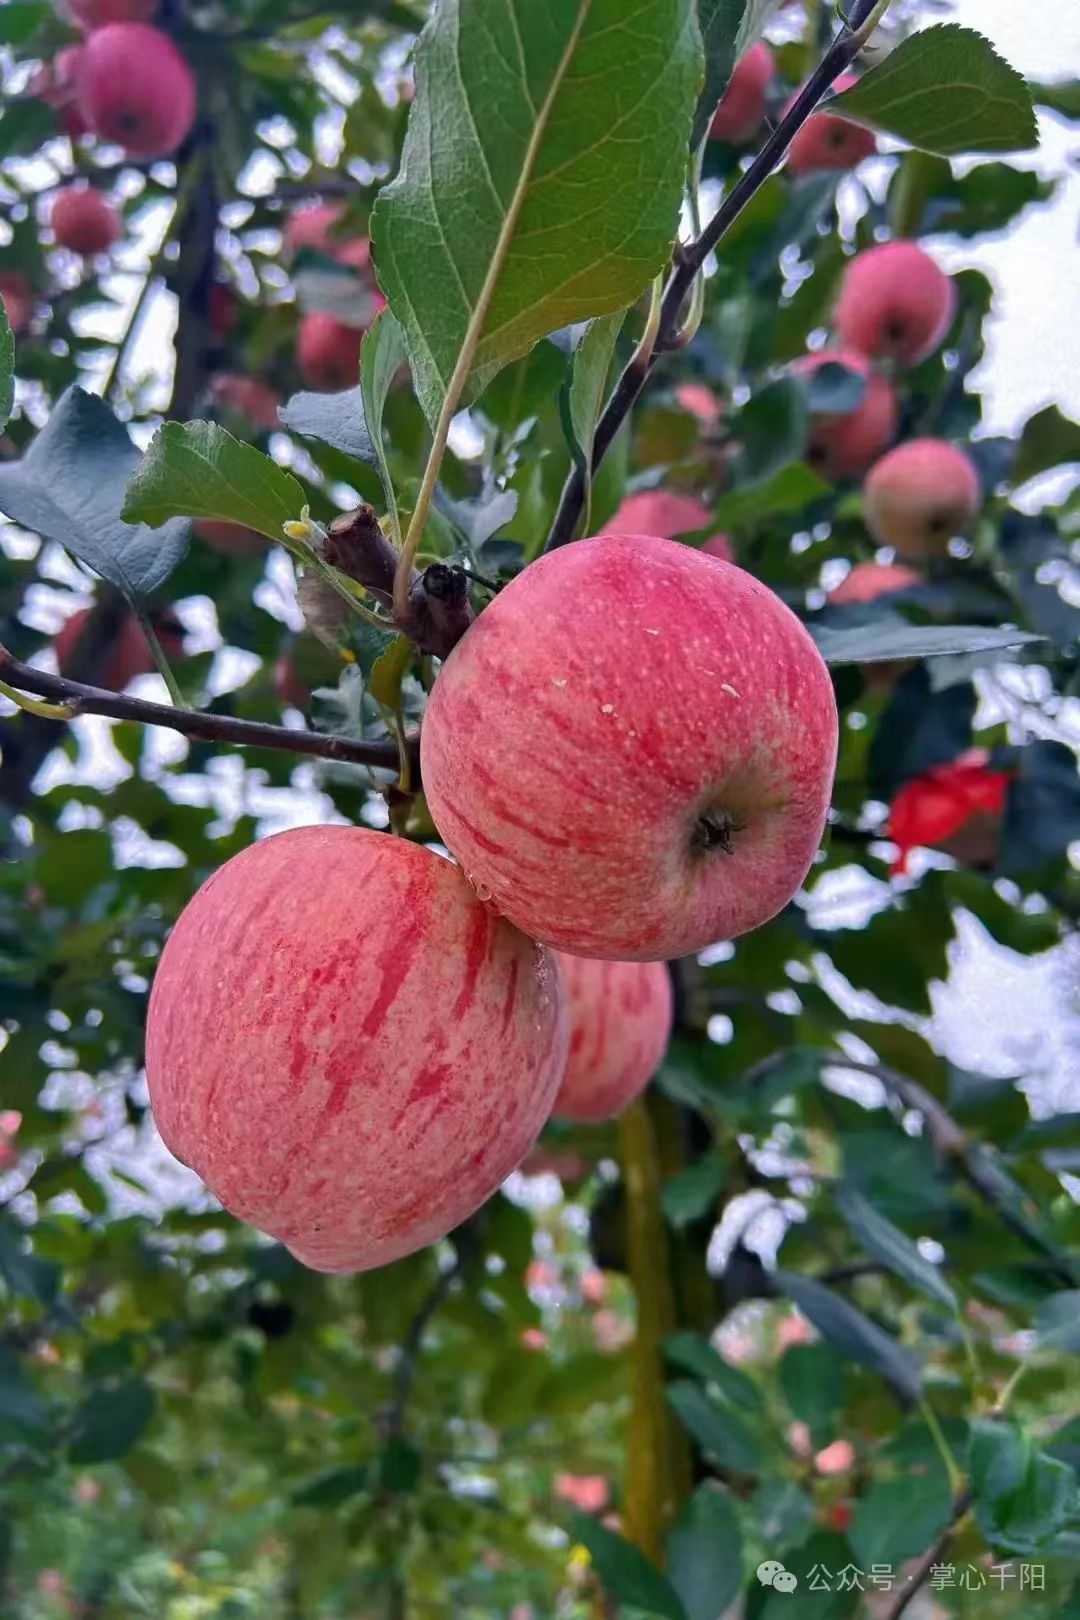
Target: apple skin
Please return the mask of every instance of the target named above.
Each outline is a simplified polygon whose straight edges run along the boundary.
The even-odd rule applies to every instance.
[[[255,378],[235,373],[222,373],[214,381],[211,391],[215,405],[246,417],[252,426],[263,432],[277,431],[281,426],[279,412],[281,397],[271,386]]]
[[[450,654],[436,681],[421,734],[421,764],[428,804],[441,836],[483,896],[531,936],[573,955],[635,961],[670,959],[758,927],[789,903],[818,850],[829,801],[837,744],[837,714],[829,674],[804,626],[766,586],[734,566],[654,535],[585,539],[539,558],[498,594]]]
[[[283,246],[286,258],[291,259],[302,248],[310,248],[337,262],[360,271],[369,269],[371,253],[370,238],[363,236],[344,238],[337,234],[337,228],[345,213],[342,205],[318,202],[293,211],[286,221],[283,233]]]
[[[812,114],[796,134],[788,150],[786,169],[793,175],[825,171],[849,171],[877,151],[877,141],[872,131],[834,112],[822,110]],[[855,74],[843,74],[835,82],[833,88],[838,93],[850,88],[858,81]],[[790,108],[790,101],[784,111]]]
[[[121,223],[115,208],[99,191],[88,186],[77,185],[61,189],[53,198],[50,214],[50,223],[58,245],[80,256],[90,257],[107,252],[121,236]]]
[[[90,32],[84,48],[79,78],[80,109],[90,129],[101,138],[120,145],[132,157],[149,159],[171,155],[182,145],[194,123],[197,99],[195,80],[185,59],[168,36],[144,22],[117,22]]]
[[[148,22],[157,8],[157,0],[67,0],[67,6],[74,21],[88,31],[95,30],[112,23],[135,22]]]
[[[956,286],[922,247],[912,241],[900,240],[875,245],[856,255],[847,265],[834,311],[834,324],[840,343],[870,358],[887,358],[904,367],[913,367],[939,349],[952,323],[957,303]]]
[[[194,533],[212,548],[224,554],[243,556],[257,554],[267,549],[269,542],[263,535],[240,524],[225,520],[201,519],[194,523]]]
[[[309,388],[320,391],[335,392],[353,387],[359,382],[359,363],[363,332],[360,328],[348,326],[327,313],[313,312],[302,316],[297,337],[297,364],[304,382]]]
[[[11,331],[15,334],[25,331],[32,319],[34,308],[34,296],[27,278],[20,272],[13,271],[0,273],[0,299],[3,303]]]
[[[582,1123],[612,1119],[644,1089],[655,1073],[669,1041],[673,1016],[673,997],[670,975],[663,962],[624,962],[589,959],[556,953],[569,1010],[570,1040],[566,1068],[553,1109],[553,1116]]]
[[[983,499],[978,472],[968,455],[956,445],[936,438],[917,438],[899,444],[876,463],[867,477],[863,489],[863,510],[867,527],[880,544],[892,546],[902,557],[927,558],[945,556],[950,538],[967,532],[978,513]]]
[[[922,576],[912,569],[899,564],[883,564],[875,562],[863,562],[853,567],[843,581],[828,594],[829,603],[839,605],[868,603],[890,593],[903,590],[922,583]]]
[[[890,383],[874,369],[861,354],[848,350],[825,349],[802,357],[790,368],[795,375],[808,376],[825,363],[839,363],[865,377],[867,385],[863,398],[854,410],[844,413],[815,414],[812,418],[806,454],[807,463],[825,477],[834,481],[862,475],[895,436],[898,424],[898,410],[895,393]]]
[[[714,115],[710,129],[710,138],[740,144],[750,139],[760,127],[765,115],[765,94],[775,74],[775,64],[772,52],[766,44],[759,41],[750,47],[737,62]]]
[[[680,407],[696,418],[703,428],[707,429],[716,427],[723,417],[725,408],[722,400],[704,383],[689,381],[677,385],[674,390],[674,398]]]
[[[671,539],[700,530],[711,522],[711,512],[693,497],[658,490],[637,492],[625,497],[617,511],[599,532],[603,535],[648,534],[661,538]],[[718,534],[701,544],[699,549],[727,561],[733,561],[730,542],[726,535]]]
[[[566,1060],[567,1013],[554,959],[479,901],[456,866],[422,846],[369,829],[329,826],[290,830],[254,844],[219,868],[185,908],[163,951],[153,986],[147,1022],[146,1071],[155,1120],[168,1149],[197,1172],[231,1213],[282,1240],[304,1264],[318,1270],[351,1273],[386,1264],[440,1239],[484,1203],[528,1153],[546,1122]]]
[[[283,705],[305,712],[311,702],[311,692],[299,673],[292,657],[288,652],[280,656],[275,663],[273,679],[275,692]]]
[[[122,691],[137,676],[154,672],[156,668],[144,631],[134,614],[128,614],[124,619],[114,645],[108,654],[98,676],[93,683],[113,691]],[[64,673],[71,659],[91,610],[83,607],[67,618],[55,637],[53,646],[60,672]],[[154,627],[164,652],[170,659],[183,655],[183,630],[167,609],[159,618]]]

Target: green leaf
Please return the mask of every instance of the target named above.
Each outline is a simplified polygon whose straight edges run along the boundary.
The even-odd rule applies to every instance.
[[[820,415],[846,414],[857,409],[865,396],[867,385],[866,377],[842,362],[829,360],[800,382],[790,379],[801,387],[805,395],[807,409],[813,414]]]
[[[0,161],[15,155],[35,153],[49,137],[55,133],[56,123],[54,111],[45,103],[35,98],[25,97],[21,99],[12,99],[0,114]]]
[[[774,380],[756,392],[733,420],[732,432],[740,447],[737,465],[740,484],[760,484],[772,478],[800,456],[806,444],[807,418],[806,392],[802,383],[790,376]]]
[[[668,1336],[663,1342],[663,1354],[671,1364],[716,1387],[725,1399],[753,1414],[760,1414],[764,1408],[764,1399],[757,1385],[747,1374],[724,1359],[702,1334],[685,1331]]]
[[[316,439],[372,467],[378,467],[378,459],[367,425],[360,385],[344,392],[328,393],[303,391],[290,397],[279,413],[284,427],[305,437]]]
[[[871,1257],[878,1260],[897,1275],[953,1311],[957,1309],[956,1296],[938,1268],[925,1259],[914,1242],[900,1229],[882,1215],[853,1187],[841,1185],[834,1192],[835,1203],[853,1234]]]
[[[785,1399],[794,1416],[807,1424],[816,1435],[823,1435],[832,1425],[842,1400],[844,1387],[843,1366],[828,1344],[791,1345],[781,1357],[778,1368],[778,1381]]]
[[[156,519],[124,521],[121,514],[126,484],[142,460],[124,428],[101,400],[73,387],[61,397],[44,429],[38,434],[20,461],[0,464],[0,510],[17,523],[62,546],[131,598],[149,595],[168,578],[188,547],[189,527],[187,522]]]
[[[1028,81],[1028,88],[1036,104],[1046,107],[1068,119],[1080,121],[1080,80],[1076,78],[1049,83]]]
[[[1030,418],[1023,428],[1012,469],[1012,482],[1021,484],[1040,473],[1063,464],[1080,462],[1080,425],[1070,420],[1054,404],[1046,407]]]
[[[830,486],[802,462],[794,462],[782,468],[765,481],[750,487],[740,488],[721,496],[714,508],[714,521],[719,529],[735,529],[760,519],[802,511],[812,503],[829,494]]]
[[[21,1228],[9,1217],[0,1218],[0,1275],[11,1292],[32,1298],[45,1307],[52,1307],[57,1297],[59,1282],[59,1269],[51,1263],[38,1259],[24,1248],[26,1240]]]
[[[975,625],[919,626],[881,620],[873,624],[841,629],[813,622],[807,625],[824,659],[830,665],[859,664],[980,652],[993,652],[1043,641],[1044,637],[1021,631]]]
[[[973,1423],[969,1445],[968,1469],[978,1522],[986,1535],[995,1545],[1017,1552],[1036,1551],[1046,1546],[1065,1524],[1076,1496],[1075,1474],[1068,1464],[1035,1449],[1030,1438],[1017,1425],[996,1418]]]
[[[824,1337],[852,1360],[881,1375],[903,1400],[913,1402],[918,1398],[921,1382],[920,1369],[913,1355],[894,1341],[891,1337],[848,1301],[814,1279],[779,1270],[775,1276],[777,1287],[793,1301]]]
[[[1047,1299],[1038,1310],[1035,1327],[1041,1349],[1051,1348],[1072,1353],[1080,1352],[1080,1290],[1064,1290]]]
[[[665,1182],[661,1195],[661,1202],[665,1218],[678,1230],[709,1215],[714,1209],[727,1178],[725,1165],[718,1156],[708,1156],[680,1171]]]
[[[155,1395],[150,1385],[140,1378],[132,1378],[119,1384],[95,1390],[76,1413],[73,1422],[73,1435],[69,1445],[69,1458],[72,1463],[87,1464],[111,1460],[122,1456],[132,1449],[151,1421],[155,1407]]]
[[[203,421],[166,423],[155,435],[141,465],[129,483],[124,513],[128,521],[158,522],[175,515],[223,519],[235,522],[275,540],[281,540],[283,523],[298,518],[307,498],[294,476],[251,445],[239,441],[218,425]]]
[[[1020,74],[997,55],[990,43],[977,32],[952,23],[924,29],[902,41],[881,64],[867,71],[853,87],[829,102],[830,109],[868,124],[924,150],[946,156],[975,151],[1002,152],[1032,149],[1037,143],[1037,128],[1029,90]]]
[[[14,380],[15,346],[2,296],[0,296],[0,431],[6,426],[11,414],[14,401]]]
[[[583,533],[592,533],[589,521],[591,498],[591,463],[596,430],[607,395],[607,383],[619,335],[625,320],[625,311],[617,311],[611,315],[601,317],[589,322],[581,341],[571,357],[567,386],[563,397],[563,419],[572,456],[585,478],[586,499]]]
[[[618,1606],[639,1610],[671,1620],[690,1620],[672,1584],[631,1543],[586,1515],[573,1515],[571,1522],[571,1536],[587,1548],[597,1574],[605,1590]]]
[[[698,1487],[679,1515],[667,1542],[667,1568],[670,1581],[682,1602],[688,1620],[713,1620],[725,1613],[741,1589],[743,1548],[739,1518],[731,1498],[716,1486],[706,1483]]]
[[[666,1388],[666,1397],[688,1431],[703,1451],[712,1456],[722,1465],[748,1475],[755,1475],[763,1465],[761,1447],[755,1435],[741,1416],[718,1405],[699,1385],[686,1381],[677,1381]]]
[[[361,352],[361,376],[360,387],[364,418],[370,438],[395,539],[400,546],[399,525],[394,487],[386,457],[383,423],[386,401],[395,377],[406,361],[405,335],[400,325],[389,310],[383,310],[365,336]]]
[[[46,1411],[26,1372],[21,1358],[5,1345],[0,1344],[0,1442],[11,1436],[17,1438],[36,1433],[44,1427],[46,1420]]]
[[[42,0],[7,0],[0,10],[0,45],[23,45],[33,36],[51,14],[51,8]]]
[[[730,79],[735,65],[740,27],[747,12],[760,8],[760,0],[698,0],[698,16],[705,52],[705,84],[698,101],[690,143],[696,149],[706,137],[717,105]]]
[[[861,1566],[867,1568],[880,1563],[899,1564],[923,1552],[934,1543],[949,1522],[952,1510],[952,1498],[948,1482],[942,1470],[917,1477],[885,1481],[873,1485],[867,1494],[858,1500],[849,1533],[850,1542]]]
[[[702,56],[693,0],[637,0],[630,28],[623,0],[564,0],[555,8],[529,0],[444,0],[426,25],[416,46],[416,88],[398,177],[380,195],[370,221],[381,285],[405,332],[419,398],[432,426],[440,415],[461,357],[466,373],[451,405],[470,403],[503,365],[527,352],[546,332],[625,308],[664,267],[677,230],[694,102],[701,85]]]
[[[292,1495],[292,1501],[298,1506],[325,1507],[338,1505],[370,1489],[370,1469],[361,1465],[347,1465],[328,1470],[315,1476],[304,1484],[296,1488]]]

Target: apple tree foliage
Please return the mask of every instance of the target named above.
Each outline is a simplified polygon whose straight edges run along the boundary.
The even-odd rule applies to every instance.
[[[13,1617],[656,1616],[713,1620],[742,1598],[750,1620],[870,1613],[899,1614],[919,1583],[945,1614],[1080,1615],[1080,1297],[1077,1069],[1035,1074],[1019,1052],[982,1073],[958,1064],[933,1017],[958,937],[977,938],[987,984],[1023,956],[1059,986],[1064,1026],[1080,892],[1067,852],[1080,838],[1076,573],[1080,497],[1059,477],[1042,505],[1017,496],[1028,480],[1080,460],[1080,428],[1049,403],[1012,439],[985,436],[977,380],[994,287],[979,271],[959,273],[957,318],[942,350],[899,380],[903,436],[931,433],[968,444],[986,496],[976,531],[890,604],[826,605],[847,564],[872,557],[856,484],[827,485],[805,462],[808,395],[784,369],[824,332],[845,257],[888,235],[978,242],[1051,199],[1055,185],[1009,157],[1035,144],[1032,96],[1064,120],[1080,117],[1076,83],[1029,87],[974,33],[889,12],[848,110],[893,140],[858,176],[773,174],[745,192],[684,316],[701,324],[660,357],[599,458],[597,430],[618,374],[648,349],[650,287],[669,263],[690,174],[705,222],[754,152],[701,139],[737,54],[767,29],[775,42],[774,123],[840,27],[831,6],[773,10],[758,0],[326,0],[161,0],[156,16],[196,68],[200,116],[175,161],[133,163],[92,139],[68,140],[32,76],[77,36],[49,0],[0,5],[0,276],[23,276],[35,309],[14,343],[0,321],[1,642],[23,664],[45,653],[61,616],[94,601],[72,674],[95,679],[124,614],[179,603],[189,650],[171,663],[172,698],[214,719],[190,740],[137,723],[5,710],[0,741],[0,1152],[0,1611]],[[592,532],[632,489],[674,488],[702,499],[739,559],[806,618],[835,667],[842,745],[828,840],[800,898],[763,930],[676,965],[676,1035],[648,1098],[611,1127],[548,1128],[542,1179],[525,1174],[437,1249],[355,1279],[318,1276],[225,1214],[155,1148],[140,1065],[148,983],[168,928],[206,874],[271,827],[332,816],[432,838],[422,800],[386,766],[419,720],[430,665],[390,624],[352,615],[348,582],[313,557],[309,540],[342,511],[372,502],[396,542],[471,575],[474,608],[542,550],[575,470]],[[301,311],[352,317],[371,286],[326,246],[281,250],[288,213],[320,198],[342,205],[341,237],[371,234],[387,311],[367,336],[355,388],[337,396],[302,390],[293,349]],[[903,786],[976,746],[1009,784],[989,837],[891,869],[887,807]],[[76,261],[43,230],[50,192],[76,175],[111,191],[128,235],[112,260]],[[309,731],[375,745],[378,768],[238,741],[231,721],[281,725],[283,659],[304,691]],[[240,522],[267,546],[230,553],[189,532],[197,518]],[[240,375],[291,398],[277,424],[219,384]],[[685,383],[706,387],[721,408],[707,425],[685,408]],[[797,1600],[754,1575],[768,1558],[797,1574]]]

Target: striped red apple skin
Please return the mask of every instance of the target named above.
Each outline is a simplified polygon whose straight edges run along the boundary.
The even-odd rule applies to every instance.
[[[479,901],[458,869],[433,851],[371,830],[334,826],[290,830],[249,847],[214,874],[187,905],[165,947],[152,988],[145,1062],[155,1120],[168,1149],[197,1172],[230,1212],[283,1241],[305,1264],[324,1271],[358,1271],[385,1264],[436,1240],[473,1213],[520,1163],[546,1122],[565,1065],[566,1009],[553,958]]]
[[[798,890],[819,846],[831,790],[839,732],[831,677],[806,629],[773,592],[745,571],[679,543],[638,534],[587,539],[541,557],[498,594],[451,653],[435,683],[421,735],[422,772],[428,803],[441,836],[480,892],[529,935],[570,954],[630,961],[673,958],[759,926],[782,909]]]
[[[566,1070],[552,1111],[557,1117],[584,1122],[608,1120],[620,1112],[648,1085],[663,1057],[671,1031],[673,1008],[672,980],[665,964],[657,962],[622,962],[576,957],[558,953],[557,959],[569,1009],[570,1039]]]

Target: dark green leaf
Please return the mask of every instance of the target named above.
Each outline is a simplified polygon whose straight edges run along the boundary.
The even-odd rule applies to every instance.
[[[714,520],[718,528],[735,529],[760,519],[803,511],[808,506],[829,493],[829,486],[803,462],[794,462],[778,471],[765,481],[754,486],[737,489],[721,496],[714,509]]]
[[[739,1592],[742,1582],[742,1539],[739,1518],[731,1498],[717,1486],[705,1482],[696,1490],[681,1512],[668,1539],[668,1576],[683,1605],[688,1620],[713,1620],[725,1613]]]
[[[847,414],[857,409],[866,393],[867,378],[853,368],[838,361],[826,361],[798,385],[803,389],[808,411],[816,415],[836,415]]]
[[[1080,781],[1075,753],[1063,743],[1041,740],[1029,743],[1020,751],[1017,776],[1008,794],[999,863],[1000,870],[1010,875],[1037,871],[1062,859],[1071,841],[1080,838]]]
[[[617,311],[611,315],[600,317],[590,322],[571,358],[568,382],[563,403],[563,417],[572,456],[586,479],[586,504],[584,518],[584,533],[593,533],[588,519],[591,496],[591,463],[596,430],[607,395],[607,384],[619,335],[625,319],[625,311]]]
[[[923,1552],[934,1543],[949,1521],[952,1510],[952,1498],[948,1482],[942,1471],[919,1475],[918,1479],[905,1478],[877,1483],[857,1502],[849,1536],[860,1566],[865,1568],[882,1563],[899,1564]]]
[[[478,8],[450,0],[433,13],[416,46],[416,88],[398,178],[380,194],[371,220],[381,283],[405,331],[419,398],[432,425],[436,422],[466,341],[475,342],[460,403],[473,400],[500,367],[525,353],[546,333],[580,320],[625,308],[666,264],[678,222],[694,103],[701,84],[702,56],[693,0],[643,0],[627,29],[623,0],[577,0],[553,11],[524,0],[492,0]],[[610,71],[613,30],[619,35],[618,72]]]
[[[69,1445],[69,1458],[73,1463],[86,1464],[108,1461],[123,1456],[133,1448],[151,1421],[155,1407],[154,1391],[143,1379],[131,1378],[121,1383],[95,1390],[74,1415],[72,1438]]]
[[[19,1438],[32,1435],[44,1427],[46,1417],[45,1408],[25,1371],[21,1358],[13,1351],[0,1343],[0,1441],[10,1437]]]
[[[12,1293],[25,1295],[46,1307],[52,1306],[57,1298],[60,1270],[52,1263],[37,1259],[25,1246],[27,1240],[22,1231],[9,1217],[2,1217],[0,1221],[0,1275]]]
[[[1067,119],[1080,120],[1080,79],[1074,78],[1047,83],[1028,81],[1028,87],[1036,104],[1051,109]]]
[[[152,592],[166,580],[186,552],[190,525],[168,513],[152,518],[122,520],[126,484],[144,461],[109,408],[98,398],[73,387],[66,392],[20,462],[0,463],[0,510],[18,524],[59,544],[129,596],[142,597]]]
[[[835,99],[836,110],[928,151],[944,155],[977,151],[1005,152],[1032,149],[1037,143],[1037,131],[1030,93],[1021,75],[998,56],[989,42],[977,32],[951,23],[925,29],[901,41],[882,63],[862,76],[856,85]]]
[[[921,626],[879,621],[874,624],[842,629],[812,622],[808,626],[825,661],[831,665],[858,664],[1001,650],[1039,642],[1045,638],[1027,632],[975,625]]]
[[[664,1355],[671,1364],[716,1387],[724,1399],[754,1414],[760,1414],[764,1406],[764,1399],[757,1385],[747,1374],[724,1359],[702,1334],[685,1331],[668,1336],[663,1343]]]
[[[834,1192],[835,1202],[853,1234],[870,1256],[918,1289],[952,1310],[957,1310],[956,1296],[938,1268],[923,1257],[915,1243],[902,1231],[882,1215],[852,1187],[840,1185]]]
[[[23,45],[34,35],[51,14],[51,8],[42,0],[7,0],[0,11],[0,44],[13,45]]]
[[[714,1458],[723,1466],[748,1475],[755,1475],[761,1467],[762,1455],[760,1444],[745,1420],[736,1413],[719,1406],[699,1385],[684,1381],[677,1381],[666,1388],[666,1397],[688,1431],[702,1450]]]
[[[1080,1352],[1080,1290],[1065,1290],[1050,1297],[1040,1308],[1037,1314],[1035,1326],[1040,1346],[1045,1349],[1053,1348],[1059,1351]]]
[[[0,294],[0,431],[6,426],[11,414],[14,398],[14,380],[15,346],[2,296]]]
[[[586,1547],[604,1589],[618,1606],[635,1609],[670,1620],[689,1620],[682,1603],[670,1582],[630,1543],[590,1517],[574,1515],[571,1522],[572,1538]]]
[[[391,514],[396,538],[398,525],[395,491],[386,456],[384,437],[384,414],[389,393],[395,378],[406,362],[405,336],[399,323],[389,311],[384,309],[379,315],[365,337],[361,352],[361,375],[360,386],[364,417],[382,484],[387,511]]]
[[[692,147],[698,147],[707,134],[717,105],[730,79],[736,61],[737,43],[740,27],[748,10],[755,10],[755,0],[698,0],[698,16],[705,52],[705,84],[698,101],[691,138]]]
[[[682,1170],[665,1182],[661,1195],[661,1203],[667,1219],[677,1230],[707,1216],[715,1209],[718,1197],[726,1181],[726,1168],[720,1157],[706,1157]]]
[[[986,1419],[973,1423],[969,1447],[968,1467],[978,1520],[987,1537],[996,1545],[1016,1552],[1035,1551],[1046,1546],[1066,1521],[1076,1494],[1075,1475],[1066,1463],[1035,1449],[1031,1439],[1016,1425],[1000,1419]]]
[[[297,1506],[325,1507],[338,1505],[368,1490],[370,1486],[370,1470],[363,1465],[337,1467],[316,1476],[293,1492],[292,1499]]]
[[[754,394],[732,422],[732,433],[740,445],[738,471],[741,484],[754,485],[766,482],[799,458],[805,446],[807,418],[804,387],[797,379],[786,377],[771,382]]]
[[[912,1353],[903,1348],[859,1310],[833,1291],[813,1279],[784,1271],[778,1271],[775,1278],[778,1288],[792,1300],[825,1338],[851,1359],[883,1377],[904,1401],[915,1401],[918,1397],[921,1381],[920,1369]]]
[[[822,1437],[833,1424],[843,1396],[843,1366],[827,1343],[790,1346],[779,1361],[778,1376],[781,1390],[794,1416],[807,1424],[816,1436]]]
[[[214,422],[196,421],[187,423],[169,422],[157,432],[137,472],[130,481],[123,513],[129,522],[159,522],[176,515],[225,519],[242,525],[275,540],[281,540],[283,523],[298,519],[306,502],[303,490],[294,476],[251,445],[239,441]]]
[[[55,132],[55,116],[51,108],[42,101],[27,96],[22,99],[11,99],[0,114],[0,160],[16,155],[33,153]]]
[[[1055,405],[1049,405],[1029,419],[1022,431],[1012,471],[1013,481],[1020,484],[1042,472],[1065,463],[1080,463],[1080,425],[1070,420]]]

